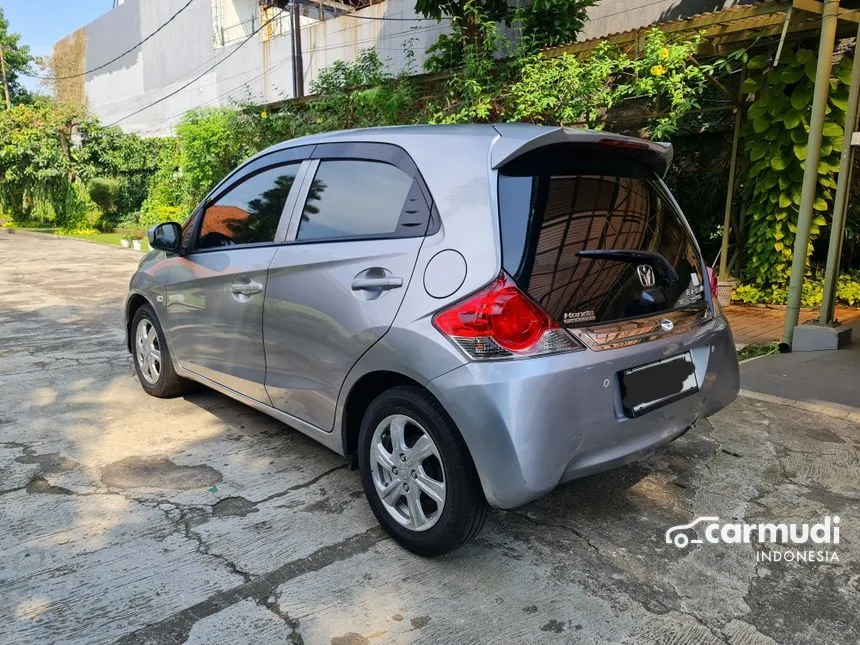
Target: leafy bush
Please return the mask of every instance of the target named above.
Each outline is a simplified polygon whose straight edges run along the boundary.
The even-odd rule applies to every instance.
[[[860,272],[853,275],[843,274],[838,277],[836,289],[836,295],[837,301],[853,306],[860,306]]]
[[[513,120],[568,125],[583,123],[589,128],[600,129],[604,122],[607,111],[622,101],[634,98],[660,100],[670,108],[666,114],[657,118],[650,133],[653,138],[664,138],[677,130],[680,122],[689,111],[699,107],[698,99],[714,70],[713,66],[696,64],[695,55],[701,37],[671,41],[659,29],[651,29],[646,37],[644,54],[640,57],[633,57],[606,42],[601,42],[587,58],[567,54],[549,58],[539,55],[525,59],[519,69],[519,79],[510,89],[510,115]]]
[[[96,223],[98,228],[102,230],[109,230],[115,227],[122,193],[124,188],[124,181],[115,178],[95,177],[89,181],[87,186],[90,199],[97,205],[101,212],[101,216]]]
[[[155,225],[165,222],[182,222],[187,214],[180,208],[175,206],[161,205],[141,213],[138,227],[146,230]]]
[[[182,118],[176,129],[179,154],[178,160],[187,188],[189,201],[196,204],[219,181],[245,158],[256,151],[251,140],[250,134],[238,110],[226,107],[202,108],[189,111]]]
[[[132,211],[122,216],[116,223],[116,228],[124,230],[135,230],[141,227],[140,220],[141,215],[140,211]]]
[[[780,286],[769,285],[741,284],[736,287],[732,294],[732,301],[748,304],[760,304],[783,305],[787,303],[787,289]],[[836,288],[836,302],[852,306],[860,305],[860,274],[846,274],[839,275]],[[821,306],[823,298],[823,280],[819,278],[807,278],[803,284],[801,294],[801,306],[813,308]]]

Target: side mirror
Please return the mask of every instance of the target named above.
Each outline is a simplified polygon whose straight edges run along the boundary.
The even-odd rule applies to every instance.
[[[167,222],[151,227],[148,232],[148,240],[151,248],[173,253],[179,253],[181,244],[181,228],[179,224],[174,222]]]

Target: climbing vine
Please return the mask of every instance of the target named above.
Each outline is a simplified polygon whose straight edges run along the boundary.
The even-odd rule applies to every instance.
[[[799,46],[782,53],[777,66],[771,65],[769,53],[751,58],[747,67],[749,74],[741,90],[753,96],[744,133],[744,149],[749,164],[743,189],[751,219],[746,247],[747,256],[745,279],[757,285],[784,285],[789,279],[801,194],[801,188],[807,155],[807,142],[817,60],[812,50]],[[848,100],[851,60],[844,58],[833,67],[818,173],[818,181],[807,258],[812,251],[812,243],[826,224],[825,214],[830,207],[835,187],[843,136],[842,124]]]

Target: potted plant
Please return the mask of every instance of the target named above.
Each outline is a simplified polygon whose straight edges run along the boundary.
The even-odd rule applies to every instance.
[[[133,237],[130,233],[124,235],[120,240],[120,244],[122,248],[130,248],[132,244]]]
[[[132,236],[132,244],[133,248],[137,251],[141,251],[142,247],[143,233],[139,232],[135,232]]]

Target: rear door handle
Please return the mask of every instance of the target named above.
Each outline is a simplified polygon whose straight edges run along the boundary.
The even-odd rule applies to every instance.
[[[230,286],[232,293],[246,296],[250,296],[262,292],[263,288],[262,284],[254,281],[247,283],[236,283]]]
[[[399,277],[381,277],[379,278],[357,278],[352,281],[351,287],[353,291],[368,290],[388,290],[403,287],[403,278]]]

